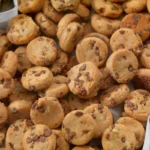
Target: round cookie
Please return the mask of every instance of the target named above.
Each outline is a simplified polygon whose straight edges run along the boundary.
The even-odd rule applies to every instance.
[[[138,67],[138,61],[136,57],[132,52],[125,49],[123,49],[118,51],[117,51],[112,54],[108,59],[106,63],[106,66],[109,70],[111,74],[114,79],[115,80],[119,83],[126,83],[131,80],[132,80],[135,75],[136,75]]]
[[[82,98],[88,99],[93,97],[96,96],[98,91],[102,85],[101,86],[101,81],[103,78],[102,74],[99,70],[93,63],[89,62],[85,62],[71,68],[69,72],[68,73],[68,78],[70,79],[70,83],[68,84],[70,91],[76,95],[77,95]]]
[[[19,119],[30,119],[30,111],[32,104],[32,102],[31,101],[23,100],[18,100],[16,101],[15,101],[9,104],[8,109],[8,123],[10,124]]]
[[[67,14],[64,16],[63,17],[59,22],[57,28],[57,35],[58,39],[59,39],[66,28],[69,23],[74,22],[80,22],[80,18],[77,14],[73,13],[68,13],[70,14]]]
[[[136,140],[136,149],[142,148],[141,147],[144,141],[145,133],[145,129],[144,129],[142,124],[136,120],[132,118],[128,117],[121,117],[123,118],[120,118],[117,120],[117,124],[122,124],[126,126],[131,133],[134,132],[134,133]]]
[[[13,77],[16,73],[18,65],[18,58],[16,54],[14,53],[16,52],[10,51],[6,52],[5,52],[2,58],[0,65],[0,67],[6,71]]]
[[[137,82],[138,86],[137,84],[137,88],[139,85],[139,88],[144,88],[149,91],[150,91],[150,69],[149,69],[142,68],[138,70],[136,75],[134,79],[135,83]]]
[[[45,0],[44,2],[43,11],[44,15],[46,16],[50,19],[57,23],[59,23],[59,22],[64,15],[63,12],[59,12],[55,10],[52,6],[50,1],[49,0]]]
[[[123,10],[128,14],[131,13],[136,13],[140,12],[146,8],[147,0],[138,1],[136,0],[126,0],[122,5]]]
[[[5,143],[7,149],[12,150],[23,150],[23,138],[24,134],[28,129],[29,128],[32,126],[33,126],[33,124],[31,120],[21,119],[14,122],[14,123],[10,125],[7,131]]]
[[[85,38],[78,43],[76,49],[76,56],[79,63],[82,63],[88,61],[92,62],[94,64],[98,67],[100,67],[105,63],[108,56],[108,48],[107,46],[101,39],[93,37],[87,37]]]
[[[26,47],[25,46],[21,46],[19,47],[14,51],[17,56],[18,60],[18,65],[17,70],[22,73],[26,70],[30,68],[31,66],[32,68],[32,65],[27,56]]]
[[[137,33],[135,33],[133,29],[125,28],[121,28],[114,32],[110,39],[110,45],[112,51],[114,51],[112,52],[117,51],[121,49],[126,49],[131,51],[135,53],[135,55],[140,55],[143,47],[143,45],[142,41],[140,37]],[[119,40],[118,38],[119,36]]]
[[[50,86],[45,90],[39,93],[40,96],[43,97],[50,97],[61,98],[68,94],[69,90],[67,83],[68,85],[68,78],[67,78],[63,76],[59,75],[54,77],[52,82]]]
[[[60,49],[58,49],[58,51],[56,59],[50,68],[51,72],[52,70],[53,75],[57,75],[61,73],[67,64],[68,62],[68,55]]]
[[[150,69],[150,44],[147,44],[143,50],[140,56],[140,61],[141,65],[145,68]]]
[[[54,24],[56,23],[54,23],[47,17],[42,13],[40,11],[37,15],[36,13],[35,19],[36,23],[40,26],[41,31],[47,36],[49,37],[53,37],[56,36],[57,26]]]
[[[137,13],[133,13],[126,15],[122,20],[120,26],[120,28],[128,28],[132,29],[137,33],[138,33],[142,40],[143,41],[147,40],[149,38],[150,34],[150,16],[147,12],[147,14]]]
[[[0,129],[0,146],[3,146],[4,145],[3,141],[4,142],[6,135],[6,128],[4,127]],[[1,150],[1,147],[0,149]]]
[[[30,61],[35,65],[40,66],[48,66],[52,64],[56,59],[57,55],[57,48],[58,50],[56,43],[53,39],[47,37],[41,36],[39,37],[38,37],[31,41],[27,46],[27,56]]]
[[[52,81],[53,76],[51,72],[48,68],[44,67],[36,66],[37,67],[32,67],[30,68],[22,74],[21,81],[22,84],[24,88],[30,91],[40,91],[45,89],[49,87]]]
[[[56,98],[52,97],[47,97],[43,98],[39,98],[38,101],[35,102],[32,106],[31,111],[30,109],[30,114],[31,120],[32,120],[34,124],[44,124],[48,126],[49,128],[53,129],[58,128],[61,124],[64,118],[64,113],[63,109],[60,104],[59,102]]]
[[[117,18],[121,15],[123,11],[122,7],[118,4],[114,3],[110,1],[102,0],[93,0],[92,2],[92,6],[95,11],[102,16],[110,18]]]
[[[105,130],[106,129],[111,125],[113,124],[113,117],[111,113],[108,108],[108,107],[105,106],[101,104],[95,104],[91,105],[85,108],[84,111],[84,112],[88,113],[92,116],[96,123],[95,134],[94,133],[94,138],[98,138],[102,136],[102,135]]]
[[[8,97],[12,92],[14,88],[14,81],[10,74],[6,71],[5,70],[0,68],[0,91],[1,91],[0,95],[0,99],[3,99]]]
[[[114,33],[118,28],[119,30],[120,24],[121,21],[118,19],[112,19],[101,16],[97,14],[93,14],[91,18],[91,24],[94,29],[99,33],[107,36],[111,36],[113,32]]]
[[[84,33],[83,28],[83,26],[77,22],[72,22],[68,24],[62,33],[62,34],[59,38],[59,45],[63,51],[67,52],[68,53],[72,53],[75,49],[77,44],[82,38]]]
[[[5,124],[7,120],[8,116],[8,113],[7,108],[4,104],[0,102],[0,128],[2,128]]]
[[[76,145],[84,145],[88,143],[93,137],[95,132],[96,123],[90,114],[84,112],[80,110],[75,110],[77,111],[73,111],[66,115],[66,116],[63,121],[62,126],[62,132],[66,140],[70,143]]]
[[[136,145],[136,140],[133,132],[130,132],[126,126],[121,124],[116,124],[111,126],[105,130],[103,135],[102,138],[102,145],[104,150],[114,150],[118,149],[123,150],[127,149],[128,150],[134,150]]]
[[[9,28],[7,33],[7,37],[10,42],[17,45],[28,44],[28,43],[39,35],[39,28],[32,19],[32,18],[28,16],[26,17],[20,16],[20,19],[19,17],[13,20],[13,19],[9,22],[8,27]],[[10,28],[9,26],[10,24]]]
[[[56,137],[56,149],[54,150],[70,150],[70,145],[65,139],[61,131],[62,130],[52,130]]]
[[[76,146],[71,150],[94,150],[92,147],[88,146]]]
[[[23,88],[22,83],[21,85],[20,79],[14,79],[14,88],[12,93],[9,97],[9,102],[12,102],[18,100],[26,100],[34,102],[37,98],[37,97],[36,93],[31,92]]]
[[[101,103],[106,106],[111,107],[113,107],[120,104],[124,101],[125,101],[130,91],[129,87],[125,84],[121,84],[119,85],[113,85],[107,89],[101,92],[99,98]]]
[[[129,94],[126,101],[125,102],[124,109],[126,114],[131,117],[138,120],[139,121],[146,121],[150,113],[150,108],[149,110],[150,104],[150,93],[148,91],[140,89],[136,90],[135,90]]]
[[[29,13],[34,13],[38,12],[42,9],[44,2],[43,0],[33,0],[35,1],[31,0],[24,0],[26,1],[22,0],[18,0],[18,8],[20,12],[24,14]]]
[[[8,39],[6,35],[2,35],[1,37],[0,35],[0,61],[1,59],[2,58],[4,53],[9,49],[10,49],[10,48],[12,45]]]
[[[46,150],[55,150],[56,146],[56,137],[52,130],[47,127],[47,126],[40,124],[34,126],[29,129],[28,130],[24,135],[23,140],[23,146],[24,150],[43,150],[41,149]]]
[[[78,7],[78,6],[80,2],[80,0],[62,0],[64,1],[60,0],[51,0],[52,5],[54,8],[55,9],[58,11],[73,10]]]

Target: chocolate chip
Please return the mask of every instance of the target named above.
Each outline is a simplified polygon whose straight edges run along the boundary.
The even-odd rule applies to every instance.
[[[102,104],[98,104],[98,110],[100,110],[104,109],[104,106]]]
[[[127,150],[126,146],[125,148],[124,146],[122,150]]]
[[[67,28],[67,32],[70,32],[72,30],[69,28]]]
[[[9,89],[11,85],[11,79],[6,79],[8,80],[5,80],[3,87]]]
[[[79,111],[78,111],[74,114],[78,117],[81,117],[83,114],[83,112]]]
[[[103,14],[105,12],[105,8],[101,8],[100,7],[99,12]]]
[[[26,120],[26,122],[27,126],[31,126],[34,125],[32,121],[30,120]]]
[[[91,131],[87,130],[83,130],[82,133],[85,134],[89,133]]]
[[[115,99],[111,98],[110,102],[111,102],[112,105],[116,105],[116,103]]]
[[[110,138],[110,134],[107,134],[106,137],[107,140],[111,139]]]
[[[139,141],[140,141],[140,135],[137,133],[135,133],[136,140]]]
[[[133,16],[134,22],[133,22],[136,26],[138,23],[141,18],[142,17],[136,14],[134,15]]]
[[[150,54],[148,53],[145,55],[148,57],[150,57]]]
[[[113,26],[111,24],[107,24],[107,29],[110,29],[108,30],[113,29]]]
[[[35,86],[29,86],[29,91],[35,91]]]
[[[81,91],[81,95],[83,96],[87,94],[87,92],[85,88],[82,88]]]
[[[83,71],[86,69],[86,64],[83,64],[80,68],[80,69],[78,70]]]
[[[127,57],[125,56],[122,57],[124,58],[122,59],[127,60]]]
[[[15,108],[12,109],[12,114],[17,114],[18,112],[19,111]]]
[[[69,132],[68,135],[67,140],[69,141],[73,139],[76,135],[76,133],[74,132]]]
[[[124,34],[126,32],[122,30],[118,31],[121,33],[119,34]]]
[[[44,131],[44,135],[45,137],[49,137],[52,133],[53,132],[49,129],[45,129]]]
[[[129,65],[128,70],[129,72],[133,72],[135,70],[132,65]]]
[[[39,137],[40,136],[35,135],[32,139],[32,141],[38,141]]]
[[[32,141],[32,140],[29,136],[26,141],[27,143],[31,143]]]
[[[124,137],[122,137],[121,140],[124,144],[126,140],[126,138]]]
[[[44,113],[45,111],[45,110],[43,106],[38,106],[35,108],[39,111],[37,112]]]
[[[45,142],[46,138],[45,136],[40,136],[39,141],[40,142]]]

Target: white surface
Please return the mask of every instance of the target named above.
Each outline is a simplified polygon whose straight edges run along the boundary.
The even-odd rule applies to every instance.
[[[13,9],[0,13],[0,29],[4,29],[7,25],[7,24],[10,19],[18,14],[18,7],[17,0],[13,0],[14,2],[15,7]]]

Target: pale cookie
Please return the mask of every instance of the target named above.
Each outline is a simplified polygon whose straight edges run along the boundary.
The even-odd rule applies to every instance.
[[[0,65],[0,67],[6,71],[13,77],[16,73],[18,65],[18,58],[16,54],[14,53],[16,52],[10,51],[6,52],[5,52],[2,58]]]
[[[99,98],[101,103],[106,106],[111,107],[113,107],[120,104],[125,101],[130,91],[128,86],[125,84],[122,84],[118,85],[113,85],[109,88],[101,92]]]
[[[128,14],[131,13],[136,13],[140,12],[145,9],[147,4],[147,0],[126,0],[122,5],[123,10]]]
[[[31,92],[23,88],[22,83],[21,85],[20,79],[14,79],[14,86],[15,86],[12,93],[11,93],[9,97],[9,101],[10,103],[17,100],[25,100],[35,102],[33,101],[37,100],[37,96],[36,93]]]
[[[77,111],[73,111],[66,115],[66,116],[63,121],[62,126],[62,132],[66,140],[70,143],[76,145],[84,145],[88,143],[94,136],[95,131],[96,123],[90,114],[84,112],[80,110],[75,110]]]
[[[117,120],[117,124],[122,124],[126,126],[131,133],[133,132],[136,139],[136,149],[142,148],[141,147],[144,142],[145,134],[145,130],[142,125],[141,123],[134,119],[129,117],[122,117]]]
[[[129,94],[127,100],[125,102],[124,109],[126,114],[131,117],[138,120],[139,121],[146,121],[150,113],[150,108],[149,110],[150,104],[150,94],[149,92],[145,90],[139,89],[140,90],[135,90]]]
[[[67,98],[67,101],[70,107],[71,111],[76,110],[82,110],[89,106],[93,104],[98,104],[99,102],[99,98],[97,97],[95,97],[91,99],[86,100],[81,98],[77,96],[72,93],[70,93]]]
[[[22,74],[21,82],[24,88],[30,91],[40,91],[45,89],[49,87],[52,81],[53,76],[51,72],[48,68],[44,67],[37,66],[35,67],[30,68]]]
[[[102,145],[104,150],[135,150],[136,142],[136,141],[133,131],[131,133],[130,130],[124,125],[120,124],[116,124],[111,126],[105,130],[103,135],[102,138]]]
[[[149,91],[150,91],[150,69],[140,68],[142,69],[139,69],[134,79],[134,81],[136,81],[140,87],[140,88],[144,88]]]
[[[23,100],[19,100],[15,101],[9,104],[8,109],[8,123],[10,124],[19,119],[29,119],[30,117],[30,111],[32,104],[32,102],[31,101]]]
[[[68,78],[70,79],[70,83],[68,85],[70,89],[70,91],[82,98],[89,99],[87,98],[92,98],[92,97],[96,96],[98,91],[102,85],[101,86],[101,81],[103,78],[102,74],[99,70],[93,63],[89,62],[85,62],[83,63],[82,63],[73,67],[68,73]]]
[[[64,99],[59,99],[59,101],[64,111],[64,115],[66,116],[67,114],[71,112],[71,109],[69,104],[67,100],[67,99],[62,98]]]
[[[23,146],[24,150],[55,150],[56,146],[56,137],[52,130],[47,127],[47,126],[41,124],[37,124],[39,125],[36,125],[32,127],[24,134],[23,141]]]
[[[90,18],[90,11],[85,5],[81,4],[79,4],[77,8],[73,10],[75,13],[79,15],[82,19],[86,21],[87,20]]]
[[[5,52],[9,50],[7,49],[10,49],[11,45],[12,45],[8,39],[7,36],[4,35],[0,36],[0,61],[2,57]]]
[[[27,51],[26,53],[27,49],[26,51],[26,46],[21,46],[19,47],[14,51],[17,56],[18,60],[18,63],[17,70],[22,73],[26,70],[30,68],[31,66],[32,68],[32,65],[27,56]]]
[[[35,1],[29,0],[24,0],[26,1],[22,0],[18,0],[18,8],[20,12],[24,14],[29,13],[34,13],[38,12],[42,9],[44,2],[43,0],[33,0]]]
[[[27,56],[31,63],[35,64],[33,65],[42,66],[48,66],[52,64],[56,59],[57,55],[57,48],[58,50],[56,43],[53,39],[47,37],[41,36],[39,37],[38,37],[31,41],[27,46]]]
[[[76,146],[71,150],[94,150],[92,147],[88,146]]]
[[[80,22],[80,18],[77,14],[73,13],[69,13],[71,14],[67,14],[59,21],[57,29],[57,35],[58,39],[59,39],[66,28],[69,23],[74,22]]]
[[[94,30],[92,26],[91,27],[91,22],[84,23],[84,21],[82,24],[84,32],[84,36],[86,36],[86,35],[91,33],[95,31]]]
[[[7,131],[5,127],[4,127],[0,129],[0,147],[3,146],[4,143],[3,143],[5,139],[6,135],[6,131]],[[1,147],[0,149],[1,150]]]
[[[120,24],[121,21],[118,19],[112,19],[101,16],[97,14],[93,14],[95,15],[92,15],[91,20],[91,24],[94,29],[95,30],[99,33],[107,36],[111,36],[113,32],[114,33],[118,28],[119,30]]]
[[[81,0],[81,3],[86,6],[89,7],[91,6],[92,2],[92,0]]]
[[[145,68],[150,69],[150,44],[147,44],[143,50],[140,56],[140,61],[141,65]]]
[[[107,109],[109,108],[101,104],[94,104],[92,105],[91,105],[85,108],[84,111],[84,112],[88,113],[92,116],[96,123],[96,126],[95,131],[94,138],[98,138],[102,136],[103,132],[111,125],[113,124],[113,117],[109,109]]]
[[[147,12],[147,14],[137,13],[133,13],[126,15],[122,20],[120,26],[120,28],[128,28],[132,29],[137,33],[138,33],[142,40],[143,41],[147,40],[149,38],[150,34],[150,16]]]
[[[54,9],[51,4],[50,0],[46,0],[44,1],[43,12],[45,16],[46,16],[50,19],[57,23],[59,22],[64,15],[63,12],[59,12]]]
[[[61,73],[66,66],[68,62],[68,55],[60,49],[58,49],[57,55],[56,59],[50,68],[51,72],[52,70],[53,75],[57,75]]]
[[[64,1],[60,0],[51,0],[52,6],[58,11],[73,10],[77,7],[78,7],[78,6],[80,2],[80,0],[62,0]]]
[[[38,101],[35,102],[32,106],[31,111],[30,109],[30,114],[31,120],[32,120],[34,124],[42,124],[46,125],[50,128],[54,129],[59,127],[61,124],[64,118],[64,114],[63,109],[60,104],[59,102],[56,98],[52,97],[47,97],[43,98],[39,98]]]
[[[58,75],[58,76],[53,77],[53,80],[50,86],[45,90],[39,93],[40,97],[50,97],[61,98],[67,95],[69,91],[68,83],[68,79],[67,77]]]
[[[135,33],[133,29],[123,28],[121,28],[114,32],[110,39],[110,45],[112,51],[114,51],[112,52],[117,51],[121,49],[126,49],[131,51],[135,53],[135,55],[140,55],[141,51],[142,51],[143,45],[142,41],[140,37],[137,33]],[[118,38],[119,36],[119,40]]]
[[[65,139],[63,135],[61,130],[53,130],[54,135],[55,133],[56,139],[56,149],[54,150],[70,150],[70,145]]]
[[[138,61],[136,57],[132,52],[125,49],[121,49],[123,50],[119,50],[115,52],[109,57],[107,61],[106,66],[109,70],[111,74],[114,79],[115,80],[119,83],[126,83],[131,80],[132,80],[135,75],[136,75],[138,67]]]
[[[79,63],[83,63],[84,62],[89,61],[96,65],[97,67],[101,67],[106,61],[108,56],[108,48],[107,46],[101,39],[93,37],[87,37],[85,38],[78,43],[76,49],[76,56]]]
[[[2,128],[5,124],[7,120],[8,116],[8,113],[7,108],[4,104],[0,102],[0,128]]]
[[[0,68],[0,91],[1,91],[0,95],[0,99],[2,99],[6,98],[13,92],[14,86],[14,81],[10,74],[6,71]]]
[[[62,50],[68,53],[72,53],[75,49],[76,48],[76,44],[82,39],[84,33],[83,28],[83,26],[77,22],[74,22],[70,23],[67,25],[59,39],[59,44]]]
[[[41,12],[37,14],[36,13],[35,20],[38,25],[39,25],[41,30],[45,35],[49,37],[53,37],[56,36],[57,28],[56,24],[47,17],[42,13]]]
[[[100,68],[100,70],[103,76],[103,83],[104,81],[102,88],[104,90],[110,87],[116,83],[112,76],[111,75],[108,69],[106,67],[104,68]]]
[[[32,19],[31,17],[25,17],[22,19],[14,19],[14,23],[12,20],[13,24],[10,27],[8,31],[7,36],[10,42],[17,45],[26,44],[30,42],[32,40],[39,35],[39,28]]]
[[[10,125],[7,131],[5,143],[7,149],[12,150],[23,150],[23,138],[24,134],[28,129],[29,128],[32,126],[33,126],[33,124],[31,120],[21,119],[14,122],[14,123]]]
[[[84,37],[94,37],[100,39],[104,42],[105,42],[108,47],[109,43],[109,37],[108,39],[105,35],[97,33],[98,32],[93,32],[88,34]]]
[[[92,2],[92,6],[95,11],[102,16],[110,18],[117,18],[122,14],[123,10],[121,6],[121,5],[114,3],[110,1],[102,0],[93,0]]]

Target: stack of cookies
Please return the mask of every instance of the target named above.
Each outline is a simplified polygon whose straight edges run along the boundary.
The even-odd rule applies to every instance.
[[[10,20],[5,31],[0,31],[0,142],[1,150],[141,150],[144,142],[145,134],[145,125],[150,112],[150,45],[148,41],[150,37],[150,0],[56,0],[18,0],[18,9],[20,14]],[[121,117],[115,122],[113,115],[110,109],[120,105],[124,106]],[[134,90],[131,91],[129,84],[134,85]]]

